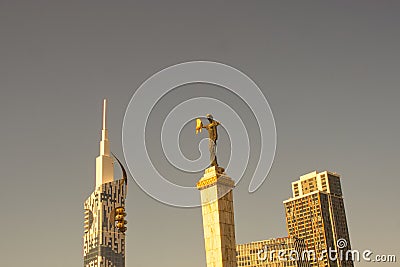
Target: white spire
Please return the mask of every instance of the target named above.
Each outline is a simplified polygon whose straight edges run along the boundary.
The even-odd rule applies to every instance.
[[[108,137],[107,120],[107,101],[105,98],[103,102],[102,126],[102,131],[100,145],[100,155],[96,159],[96,187],[100,185],[114,180],[113,173],[114,172],[113,167],[113,160],[110,155],[110,147]]]
[[[103,102],[103,122],[102,127],[103,125],[102,129],[105,130],[107,128],[106,125],[106,117],[107,103],[107,99],[104,99]]]
[[[110,151],[108,137],[108,132],[106,123],[107,111],[107,101],[108,100],[104,99],[103,103],[103,107],[102,126],[102,136],[100,144],[100,155],[106,155],[110,156]]]

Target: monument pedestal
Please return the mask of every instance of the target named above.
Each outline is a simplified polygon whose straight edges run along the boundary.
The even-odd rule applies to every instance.
[[[213,166],[205,170],[204,176],[197,182],[197,187],[200,191],[201,197],[203,224],[206,256],[207,267],[236,267],[236,251],[235,230],[234,221],[233,198],[232,190],[234,187],[234,181],[224,173],[223,168]]]

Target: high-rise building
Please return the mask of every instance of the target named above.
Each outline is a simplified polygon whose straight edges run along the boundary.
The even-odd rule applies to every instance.
[[[280,266],[291,267],[306,267],[310,266],[307,257],[303,257],[303,253],[306,249],[305,241],[302,239],[287,237],[275,238],[242,244],[238,244],[236,247],[237,253],[237,263],[238,267],[246,266],[249,267],[276,267]]]
[[[125,267],[125,239],[126,223],[125,202],[127,191],[127,179],[126,172],[119,160],[115,158],[122,170],[123,178],[118,180],[114,180],[114,159],[110,151],[108,136],[108,131],[106,125],[106,100],[104,100],[103,111],[103,124],[100,145],[100,154],[96,159],[96,169],[95,190],[84,203],[84,232],[83,241],[84,267]]]
[[[235,234],[234,215],[232,190],[234,186],[234,181],[224,173],[222,168],[215,166],[206,169],[204,175],[197,184],[197,188],[200,190],[201,198],[203,225],[207,267],[236,267],[236,247]]]
[[[348,267],[354,266],[350,256],[347,251],[351,249],[341,186],[340,178],[339,174],[326,171],[318,173],[315,171],[301,176],[299,180],[292,183],[293,197],[284,201],[287,229],[290,237],[304,239],[308,250],[314,251],[315,255],[310,261],[311,266]]]

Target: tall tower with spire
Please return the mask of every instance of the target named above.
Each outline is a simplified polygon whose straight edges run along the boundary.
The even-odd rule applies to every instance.
[[[126,223],[125,203],[127,191],[127,177],[125,169],[119,160],[111,154],[109,145],[106,115],[107,115],[107,102],[104,98],[103,108],[102,127],[100,146],[100,154],[96,159],[96,169],[95,190],[84,203],[84,230],[83,243],[84,267],[125,267],[125,239]],[[114,158],[118,163],[122,170],[123,178],[114,180]]]

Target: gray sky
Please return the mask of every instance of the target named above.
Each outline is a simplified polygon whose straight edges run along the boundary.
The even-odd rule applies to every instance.
[[[303,174],[315,170],[331,170],[341,174],[352,247],[360,250],[368,248],[378,254],[398,254],[400,218],[397,205],[399,201],[398,152],[400,148],[399,100],[400,68],[400,1],[283,1],[245,1],[218,1],[151,3],[136,3],[132,1],[0,1],[0,126],[0,167],[2,171],[0,193],[1,229],[0,254],[3,266],[80,266],[82,262],[83,203],[94,188],[94,159],[98,155],[101,121],[101,102],[104,97],[109,99],[109,127],[112,150],[122,157],[121,134],[123,117],[130,98],[143,81],[156,72],[170,65],[191,60],[211,60],[231,65],[249,75],[260,87],[271,105],[276,122],[278,142],[275,160],[267,181],[253,195],[247,192],[249,180],[245,180],[234,190],[237,243],[287,236],[282,201],[291,196],[291,183]],[[151,199],[130,179],[128,201],[127,266],[205,266],[205,258],[200,208],[185,209],[170,207]],[[376,266],[359,262],[356,266]]]

